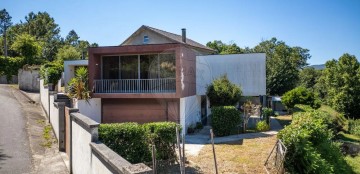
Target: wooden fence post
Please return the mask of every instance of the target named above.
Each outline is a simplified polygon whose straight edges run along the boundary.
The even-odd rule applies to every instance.
[[[215,150],[214,146],[213,131],[214,130],[210,129],[211,139],[213,152],[215,167],[215,173],[218,174],[217,164]]]

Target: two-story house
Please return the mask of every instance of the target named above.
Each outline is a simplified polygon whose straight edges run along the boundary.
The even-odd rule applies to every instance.
[[[235,55],[224,57],[225,65],[222,61],[215,63],[217,59],[221,60],[222,57],[209,57],[210,62],[207,62],[207,56],[216,53],[215,50],[198,43],[186,37],[186,30],[182,29],[182,35],[174,34],[147,26],[142,26],[136,31],[119,46],[89,48],[89,82],[92,92],[92,98],[101,98],[101,122],[105,123],[120,122],[137,122],[141,123],[157,121],[172,121],[180,123],[187,127],[191,124],[204,118],[208,115],[208,103],[204,94],[204,89],[211,80],[224,73],[228,74],[229,78],[233,77],[238,78],[244,76],[254,76],[254,71],[262,77],[249,81],[250,86],[245,84],[240,84],[244,87],[249,88],[250,92],[253,88],[260,89],[248,94],[254,96],[265,95],[265,54],[261,54]],[[244,65],[238,66],[237,63],[245,60],[253,66]],[[242,67],[247,70],[241,74],[241,71],[234,71],[237,67]],[[246,77],[245,81],[241,79],[237,81],[234,79],[237,83],[246,83]],[[231,71],[240,74],[231,74]],[[225,60],[230,60],[227,64]]]

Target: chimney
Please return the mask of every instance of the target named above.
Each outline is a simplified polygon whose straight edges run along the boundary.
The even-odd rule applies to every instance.
[[[182,28],[182,40],[185,44],[186,42],[186,28]]]

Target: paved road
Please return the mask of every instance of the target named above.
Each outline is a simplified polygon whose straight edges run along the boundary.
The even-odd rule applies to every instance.
[[[26,129],[26,117],[20,103],[18,102],[13,93],[13,88],[6,85],[0,85],[0,173],[12,173],[16,174],[21,173],[30,173],[31,169],[31,155],[28,135]]]

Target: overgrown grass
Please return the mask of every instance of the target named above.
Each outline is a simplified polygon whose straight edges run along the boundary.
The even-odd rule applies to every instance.
[[[290,115],[280,115],[274,118],[280,123],[280,125],[284,127],[291,124],[292,118],[292,116]]]
[[[274,145],[277,140],[276,136],[271,136],[267,137],[258,138],[250,139],[245,139],[238,141],[220,144],[215,144],[215,148],[218,168],[219,173],[266,173],[264,166],[264,164]],[[192,156],[188,155],[187,159],[192,162],[193,165],[200,168],[201,173],[214,173],[214,161],[212,147],[209,143],[203,147],[198,156]]]
[[[342,131],[338,133],[336,137],[338,139],[345,141],[351,142],[360,143],[360,137],[355,135],[349,134]]]
[[[53,142],[52,140],[52,136],[51,133],[52,129],[51,125],[46,125],[43,130],[43,136],[44,142],[42,144],[43,148],[44,147],[50,148]]]
[[[360,157],[359,155],[355,157],[347,156],[345,158],[346,163],[351,167],[354,173],[359,174],[360,174]]]

